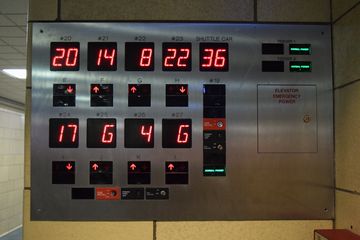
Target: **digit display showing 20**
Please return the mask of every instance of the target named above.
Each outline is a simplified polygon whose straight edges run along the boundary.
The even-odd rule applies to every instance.
[[[50,48],[50,70],[53,71],[77,71],[79,70],[80,54],[80,43],[78,42],[52,42]]]

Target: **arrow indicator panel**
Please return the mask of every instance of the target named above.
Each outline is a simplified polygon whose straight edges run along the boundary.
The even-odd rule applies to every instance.
[[[188,84],[167,84],[166,87],[166,106],[169,107],[187,107],[188,105]]]

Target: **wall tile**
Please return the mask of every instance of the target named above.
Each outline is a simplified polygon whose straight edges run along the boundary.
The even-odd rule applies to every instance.
[[[335,20],[343,14],[357,3],[360,2],[359,0],[332,0],[332,7],[333,21]]]
[[[219,21],[253,21],[253,0],[245,0],[239,1],[233,0],[229,1],[221,0],[193,1],[174,0],[170,1],[156,0],[149,1],[139,0],[101,0],[97,1],[89,0],[62,0],[61,18],[64,20],[178,20],[182,21],[186,20]]]
[[[18,138],[20,132],[24,132],[24,119],[22,114],[0,109],[0,128],[2,128],[2,134],[0,138],[0,205],[1,203],[0,217],[4,223],[0,231],[0,235],[12,229],[16,225],[21,224],[21,221],[15,221],[14,219],[20,219],[22,215],[21,208],[22,210],[22,198],[21,194],[23,186],[23,164],[24,154],[23,156],[24,143],[23,138]]]
[[[57,18],[57,0],[31,0],[29,10],[29,21],[54,20]]]
[[[157,240],[181,240],[185,239],[198,240],[206,239],[207,240],[216,240],[220,239],[233,240],[243,239],[250,240],[258,240],[262,239],[271,240],[287,239],[298,240],[306,240],[313,239],[313,233],[314,229],[325,228],[332,228],[332,221],[238,221],[223,222],[215,221],[210,222],[157,222]]]
[[[358,234],[360,234],[360,195],[357,195],[340,191],[336,191],[336,216],[335,227],[338,228],[344,229],[348,229]]]
[[[257,15],[259,21],[284,22],[330,22],[330,4],[329,0],[269,0],[257,0]]]
[[[360,41],[360,4],[358,6],[336,23],[333,30],[334,58],[335,86],[339,86],[347,83],[354,80],[360,79],[360,44],[358,44]]]
[[[360,163],[359,159],[360,153],[359,143],[360,129],[360,82],[347,87],[335,91],[335,148],[336,170],[336,183],[337,187],[360,192]]]

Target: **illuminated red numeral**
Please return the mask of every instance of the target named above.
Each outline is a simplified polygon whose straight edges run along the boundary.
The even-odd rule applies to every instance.
[[[208,61],[207,62],[202,64],[202,67],[211,67],[212,65],[214,50],[212,49],[204,49],[204,52],[208,53],[208,55],[206,55],[203,57],[204,61]]]
[[[226,51],[226,49],[219,49],[216,51],[214,65],[216,67],[224,67],[226,60],[224,56],[220,56],[221,53],[225,53]]]
[[[184,55],[179,57],[177,62],[177,66],[180,67],[185,67],[188,65],[185,63],[181,63],[182,61],[186,61],[189,57],[190,53],[190,49],[185,48],[181,48],[183,49],[180,49],[180,53],[184,53]]]
[[[151,142],[151,138],[153,126],[149,126],[149,128],[146,132],[145,127],[145,125],[142,125],[141,128],[141,135],[143,136],[147,136],[147,142]]]
[[[111,67],[112,65],[113,67],[115,56],[115,49],[112,49],[112,50],[108,52],[108,49],[100,49],[98,54],[97,65],[98,66],[100,66],[102,61],[102,59],[108,60]]]
[[[68,51],[65,64],[67,66],[75,66],[77,62],[78,54],[78,49],[76,48],[69,48]],[[72,63],[71,61],[72,58]]]
[[[217,49],[214,56],[214,49],[204,49],[204,52],[209,53],[203,57],[204,62],[205,61],[202,65],[202,67],[210,67],[215,66],[213,67],[221,68],[225,66],[226,62],[226,58],[222,54],[226,53],[227,50],[225,49]]]
[[[71,128],[73,129],[72,134],[71,142],[73,142],[73,144],[76,140],[76,138],[78,126],[74,124],[69,124],[66,126],[67,128]],[[63,142],[64,134],[65,129],[65,125],[61,125],[60,130],[60,132],[58,142],[61,143]]]
[[[68,67],[76,66],[78,57],[78,48],[71,48],[67,49],[63,48],[56,48],[56,54],[53,59],[52,64],[55,67],[62,67],[63,65],[63,61],[66,54],[65,65],[66,66],[70,66]]]
[[[62,65],[61,61],[65,56],[65,52],[67,51],[63,48],[57,48],[55,49],[57,54],[59,53],[61,54],[57,55],[53,58],[52,65],[56,67],[61,67]]]
[[[150,48],[146,48],[142,49],[140,62],[140,66],[145,67],[147,67],[151,65],[151,61],[153,50]]]
[[[177,52],[177,50],[175,49],[167,49],[168,52],[172,52],[173,54],[166,57],[164,62],[164,66],[169,67],[173,67],[174,65],[173,63],[169,63],[169,61],[175,59]]]
[[[113,133],[111,129],[115,127],[115,125],[113,124],[106,124],[103,129],[102,137],[101,141],[103,142],[101,143],[112,143],[114,134]]]
[[[189,134],[186,129],[188,129],[190,127],[187,123],[186,125],[180,125],[178,131],[177,142],[183,144],[181,143],[186,143],[188,142]]]

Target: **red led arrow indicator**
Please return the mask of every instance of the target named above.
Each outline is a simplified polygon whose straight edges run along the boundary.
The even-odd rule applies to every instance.
[[[186,88],[183,87],[185,86],[180,86],[182,87],[178,90],[182,93],[185,93],[186,89]]]
[[[134,86],[130,89],[132,93],[135,93],[137,90],[138,89]]]
[[[136,169],[136,165],[134,163],[130,165],[130,169],[134,171]]]
[[[174,165],[170,163],[168,166],[168,167],[171,172],[174,168]]]
[[[100,89],[96,86],[93,88],[93,92],[98,93],[98,92]]]
[[[66,166],[67,170],[69,170],[70,171],[73,167],[69,162]]]
[[[70,84],[67,89],[67,93],[71,94],[73,91],[74,90],[71,86]]]
[[[95,164],[92,165],[92,168],[95,172],[97,170],[99,166],[95,163]]]

